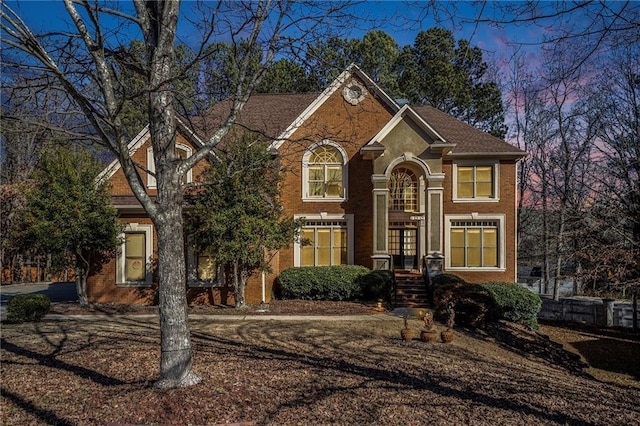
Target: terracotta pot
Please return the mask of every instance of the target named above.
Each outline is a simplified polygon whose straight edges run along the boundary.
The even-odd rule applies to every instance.
[[[406,328],[401,330],[401,336],[404,341],[409,341],[413,339],[414,335],[414,331],[411,329]]]
[[[454,339],[454,334],[452,330],[446,330],[441,332],[441,338],[443,343],[449,343],[453,341]]]
[[[420,335],[420,339],[424,342],[428,343],[432,343],[436,341],[438,337],[438,332],[434,330],[422,330]]]

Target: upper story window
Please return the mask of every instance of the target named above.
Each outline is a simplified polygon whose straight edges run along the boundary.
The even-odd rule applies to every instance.
[[[454,192],[453,197],[454,201],[481,201],[486,200],[493,201],[498,200],[498,163],[494,164],[454,164],[453,176],[454,180],[453,190]]]
[[[345,161],[346,155],[342,149],[337,146],[325,142],[308,151],[303,158],[303,177],[304,183],[303,198],[307,201],[342,200],[346,199],[346,190],[345,186],[346,178],[346,166]]]
[[[389,181],[390,210],[395,211],[399,211],[412,212],[418,210],[418,181],[415,173],[408,169],[402,167],[394,170],[391,175]]]
[[[180,143],[176,143],[176,155],[182,160],[188,158],[192,153],[192,149],[188,146]],[[147,167],[150,172],[155,173],[155,164],[152,147],[147,148]],[[182,177],[181,182],[183,185],[192,182],[192,171],[190,168]],[[147,187],[155,189],[157,187],[156,178],[149,173],[147,176]]]

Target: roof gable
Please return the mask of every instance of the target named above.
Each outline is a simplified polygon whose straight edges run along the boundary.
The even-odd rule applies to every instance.
[[[127,148],[130,156],[131,156],[150,140],[150,134],[149,125],[147,125],[128,143]],[[203,144],[202,140],[197,136],[195,132],[188,127],[179,117],[176,121],[178,131],[191,143],[196,147],[202,146]],[[111,179],[121,167],[121,165],[117,156],[112,162],[107,165],[97,177],[96,180],[98,181]]]

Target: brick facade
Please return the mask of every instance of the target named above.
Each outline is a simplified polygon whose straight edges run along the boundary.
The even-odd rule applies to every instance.
[[[339,217],[346,214],[353,219],[351,248],[353,263],[371,268],[378,264],[373,258],[390,251],[387,234],[392,217],[414,220],[420,233],[416,256],[445,255],[448,242],[444,224],[448,215],[501,215],[504,219],[504,245],[498,249],[504,254],[503,269],[452,271],[470,282],[495,280],[514,281],[516,276],[516,162],[524,153],[495,138],[456,120],[430,107],[413,108],[398,105],[357,68],[352,66],[323,93],[316,96],[301,95],[263,95],[252,97],[240,117],[243,127],[250,127],[252,119],[264,134],[273,134],[275,147],[285,173],[282,185],[282,202],[285,216]],[[303,160],[310,147],[327,142],[339,146],[346,157],[346,198],[330,200],[305,197]],[[481,202],[457,201],[453,198],[453,163],[462,157],[466,163],[491,159],[499,166],[499,199]],[[111,260],[89,278],[88,291],[91,302],[155,303],[156,291],[152,288],[135,288],[116,285],[116,260]],[[388,183],[392,172],[399,167],[406,167],[416,172],[420,180],[419,209],[412,213],[386,212],[389,206]],[[246,303],[255,304],[263,300],[263,285],[265,301],[270,301],[279,272],[295,265],[295,247],[294,243],[271,256],[272,272],[263,276],[259,273],[250,277],[246,290]],[[233,305],[233,293],[229,287],[187,288],[189,303]],[[118,170],[110,178],[114,199],[133,195],[122,172]],[[134,212],[124,209],[120,219],[127,223],[149,224],[150,220],[141,211]],[[366,88],[364,97],[355,102],[346,95],[343,89],[354,83]],[[146,141],[133,154],[134,161],[146,164],[150,141]],[[193,170],[194,181],[205,169],[207,164],[201,161]],[[209,113],[213,117],[225,116],[222,102]],[[177,142],[190,145],[189,140],[181,136]],[[287,135],[280,140],[276,135]]]

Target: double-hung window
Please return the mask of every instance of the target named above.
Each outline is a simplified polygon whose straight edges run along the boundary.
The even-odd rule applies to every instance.
[[[153,245],[153,227],[149,224],[142,224],[132,223],[127,225],[126,229],[121,237],[122,243],[118,251],[116,274],[116,284],[123,286],[148,286],[152,284],[152,275],[151,264]]]
[[[192,153],[192,149],[188,146],[180,143],[176,143],[176,155],[179,159],[183,160],[189,157]],[[155,173],[156,169],[152,146],[147,149],[147,168],[151,173]],[[147,187],[153,189],[157,188],[157,182],[155,176],[151,174],[147,174]],[[192,182],[192,169],[189,169],[182,177],[181,182],[183,185]]]
[[[453,194],[454,201],[490,201],[498,199],[498,164],[475,165],[461,163],[463,164],[455,164],[453,176],[454,177]]]
[[[196,252],[190,245],[188,248],[187,264],[188,276],[188,285],[191,287],[209,287],[219,285],[219,268],[212,250],[207,250],[200,252]]]
[[[484,218],[479,217],[473,218],[447,216],[445,233],[447,237],[446,248],[446,267],[452,269],[503,269],[505,260],[504,245],[504,217],[499,215],[492,217],[488,216]]]
[[[324,266],[353,264],[353,215],[335,215],[335,218],[305,218],[304,223],[299,236],[295,243],[295,266]]]

